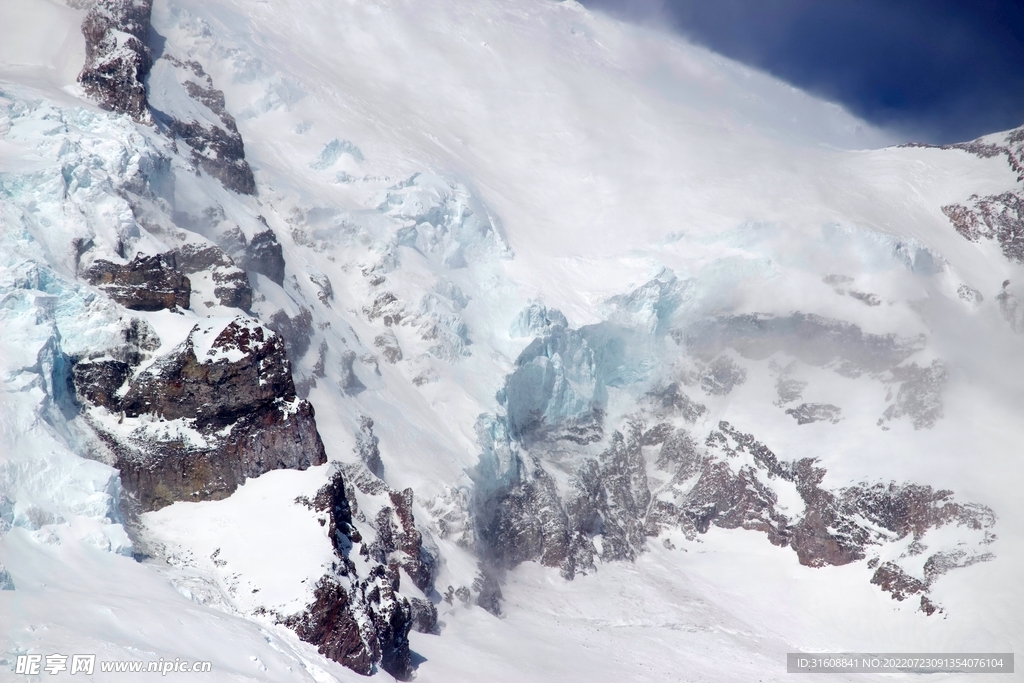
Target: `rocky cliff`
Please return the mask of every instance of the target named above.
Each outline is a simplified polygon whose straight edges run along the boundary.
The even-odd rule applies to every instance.
[[[375,540],[370,544],[357,529],[353,520],[360,515],[353,507],[354,495],[340,467],[312,501],[300,501],[318,511],[327,513],[330,535],[338,561],[332,571],[322,577],[315,587],[312,601],[303,612],[282,619],[300,638],[317,646],[320,653],[363,675],[374,674],[379,667],[399,680],[411,680],[413,673],[408,635],[415,622],[410,601],[400,593],[400,577],[397,564],[388,556],[401,550],[396,546],[390,520],[378,521]],[[408,521],[409,529],[415,531],[409,506],[401,506],[400,518]],[[378,478],[377,487],[387,489]]]
[[[128,115],[139,121],[150,121],[144,80],[152,65],[152,58],[148,44],[152,0],[98,0],[88,12],[82,27],[86,49],[86,62],[78,79],[88,95],[106,109]]]
[[[138,372],[127,362],[105,359],[79,361],[73,369],[76,392],[83,401],[106,409],[90,415],[95,427],[111,447],[124,484],[143,510],[157,509],[174,501],[216,499],[229,495],[244,480],[275,468],[305,468],[325,462],[324,448],[316,428],[312,405],[297,397],[282,339],[252,319],[240,316],[225,324],[196,325],[185,341]]]

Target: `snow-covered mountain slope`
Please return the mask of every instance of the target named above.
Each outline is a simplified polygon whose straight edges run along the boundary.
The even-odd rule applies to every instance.
[[[1024,634],[1024,519],[1019,500],[1022,387],[1021,131],[945,148],[903,146],[833,106],[670,36],[618,22],[566,1],[233,2],[229,0],[20,0],[0,6],[0,287],[3,445],[0,453],[0,587],[2,670],[27,653],[96,653],[100,660],[210,660],[217,680],[361,680],[360,674],[434,680],[782,680],[787,651],[1013,652]]]

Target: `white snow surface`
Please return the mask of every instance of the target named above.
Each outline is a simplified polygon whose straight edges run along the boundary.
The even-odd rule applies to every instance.
[[[872,586],[866,562],[811,569],[755,531],[716,529],[692,541],[674,532],[652,539],[636,563],[606,563],[570,582],[553,569],[526,562],[505,576],[503,619],[472,605],[439,603],[442,635],[411,634],[420,681],[783,681],[786,651],[1024,652],[1024,512],[1020,500],[1024,356],[995,299],[1004,281],[1024,277],[991,243],[969,243],[954,231],[939,207],[1018,186],[1003,156],[985,159],[955,150],[884,147],[895,140],[838,108],[668,34],[619,22],[568,0],[431,0],[323,1],[155,0],[152,23],[165,55],[200,61],[236,119],[259,187],[257,197],[238,197],[178,156],[158,130],[97,109],[73,83],[85,52],[77,26],[85,13],[51,0],[0,1],[0,558],[16,589],[0,591],[0,672],[21,653],[97,653],[101,659],[210,659],[216,681],[355,681],[364,679],[321,656],[272,618],[300,611],[332,557],[324,526],[296,497],[314,497],[332,466],[265,473],[225,500],[175,504],[128,524],[119,509],[120,481],[62,384],[67,358],[106,354],[133,317],[145,322],[161,340],[148,362],[192,336],[203,360],[215,336],[241,312],[222,307],[153,313],[126,311],[76,277],[90,260],[157,253],[237,227],[249,238],[268,224],[282,242],[287,268],[283,286],[254,274],[254,315],[312,315],[310,350],[292,361],[296,382],[306,382],[330,461],[351,463],[361,415],[373,416],[388,486],[415,490],[415,519],[442,559],[437,589],[471,585],[477,561],[463,546],[470,476],[483,451],[477,419],[506,411],[496,395],[543,322],[532,303],[561,311],[570,328],[609,320],[635,334],[622,378],[604,378],[585,352],[550,360],[565,389],[543,406],[549,417],[572,417],[604,391],[611,429],[655,380],[689,373],[658,329],[716,314],[809,312],[854,323],[866,333],[926,339],[906,362],[946,365],[943,416],[932,428],[915,429],[907,417],[879,423],[896,385],[867,374],[852,378],[779,352],[764,360],[731,355],[748,379],[726,396],[695,394],[709,409],[692,431],[701,438],[722,419],[770,446],[781,459],[820,458],[829,487],[890,480],[928,485],[995,510],[993,560],[948,572],[931,587],[942,613],[929,617]],[[838,405],[843,419],[800,425],[774,403],[780,374],[807,382],[802,401]],[[150,83],[155,102],[181,118],[211,116],[183,94],[158,58]],[[159,187],[139,217],[124,196],[141,176]],[[788,483],[766,480],[794,517],[804,505]],[[927,540],[948,548],[975,539],[943,526]],[[679,306],[669,313],[654,282],[679,284]],[[142,427],[188,436],[190,425],[160,421]],[[956,295],[964,283],[984,294],[976,306]],[[873,293],[881,303],[872,307],[845,292]],[[358,497],[368,520],[377,512],[372,497]],[[400,346],[403,359],[390,363],[383,348]],[[847,275],[842,292],[821,278]],[[80,259],[75,239],[95,245]],[[96,414],[113,430],[117,417]]]

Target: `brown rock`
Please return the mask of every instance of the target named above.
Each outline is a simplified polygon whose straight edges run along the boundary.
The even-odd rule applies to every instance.
[[[190,306],[191,285],[189,279],[178,270],[173,252],[154,256],[137,255],[129,264],[120,265],[104,260],[97,260],[84,275],[91,285],[99,286],[110,297],[128,309],[150,311],[178,308],[186,309]]]
[[[146,45],[150,28],[152,0],[98,0],[87,14],[82,26],[82,32],[85,38],[86,60],[78,79],[87,94],[105,109],[126,114],[138,121],[149,121],[149,115],[144,80],[152,65],[150,51]]]

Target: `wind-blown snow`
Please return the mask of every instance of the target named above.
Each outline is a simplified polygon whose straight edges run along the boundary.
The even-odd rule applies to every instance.
[[[156,131],[77,100],[81,12],[44,0],[0,5],[0,531],[0,559],[16,589],[0,591],[0,613],[19,615],[0,639],[8,663],[20,652],[98,652],[102,658],[210,658],[219,680],[360,680],[275,623],[272,612],[295,613],[332,557],[323,526],[296,498],[315,495],[330,467],[267,473],[220,502],[180,503],[126,522],[119,508],[121,485],[67,390],[68,362],[115,349],[129,320],[139,319],[160,341],[138,370],[192,336],[200,361],[236,360],[236,352],[210,353],[215,335],[241,312],[216,305],[182,312],[128,312],[77,278],[92,261],[164,252],[184,241],[218,242],[234,227],[248,239],[270,226],[282,244],[287,273],[282,285],[252,271],[254,314],[288,340],[297,385],[309,394],[330,461],[355,463],[361,416],[372,415],[387,484],[394,489],[414,488],[414,516],[442,558],[434,597],[445,625],[441,635],[412,634],[412,649],[424,657],[416,680],[782,680],[786,650],[1012,651],[1024,637],[1024,516],[1019,508],[1022,342],[1003,318],[995,295],[1024,274],[991,244],[969,243],[954,231],[939,207],[1016,186],[1005,160],[953,150],[881,148],[892,139],[839,109],[679,39],[588,12],[575,2],[406,0],[370,3],[157,0],[152,21],[164,55],[200,60],[235,117],[257,180],[258,197],[239,197],[194,168]],[[650,539],[636,563],[606,563],[571,582],[530,561],[507,573],[503,620],[443,594],[477,579],[470,500],[510,484],[530,429],[604,415],[610,432],[652,391],[677,379],[707,410],[686,426],[702,435],[725,419],[787,459],[818,457],[833,489],[863,481],[910,481],[948,490],[996,511],[994,559],[950,572],[933,585],[944,614],[928,617],[871,586],[867,563],[810,569],[757,533],[716,528],[693,540],[674,530]],[[148,84],[154,106],[178,117],[213,121],[158,55]],[[597,445],[546,453],[556,490],[566,491],[573,467]],[[789,482],[765,478],[789,516],[803,515],[803,503]],[[838,418],[801,424],[787,411],[803,404],[839,407]],[[952,548],[967,538],[951,526],[928,531],[927,543]],[[142,426],[194,440],[187,421],[155,420]],[[920,574],[917,557],[895,543],[883,551]],[[843,323],[809,339],[806,314]],[[144,183],[153,191],[135,209],[128,198]],[[118,414],[101,414],[104,425],[116,434]]]

